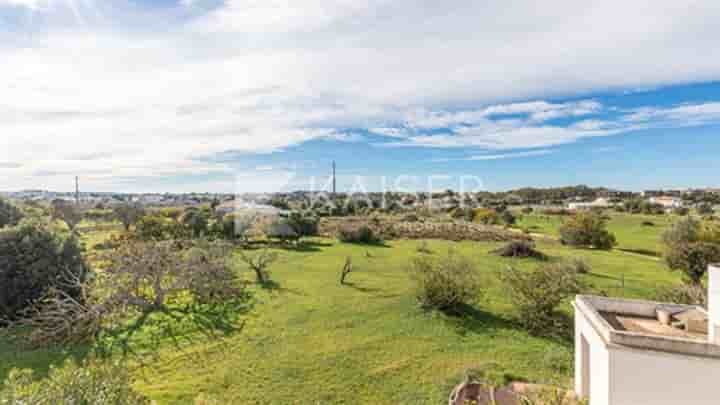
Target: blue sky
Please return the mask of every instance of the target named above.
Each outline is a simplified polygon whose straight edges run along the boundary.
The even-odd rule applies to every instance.
[[[586,184],[636,190],[665,187],[719,187],[717,157],[720,153],[720,55],[715,44],[720,35],[718,2],[637,1],[632,3],[610,0],[589,7],[570,0],[539,6],[531,0],[506,2],[378,0],[0,0],[0,136],[5,144],[0,150],[0,189],[72,189],[74,176],[80,175],[84,189],[101,191],[158,192],[215,191],[276,191],[325,186],[332,159],[338,162],[339,187],[346,190],[460,188],[461,179],[473,177],[474,188],[501,190],[518,187]]]

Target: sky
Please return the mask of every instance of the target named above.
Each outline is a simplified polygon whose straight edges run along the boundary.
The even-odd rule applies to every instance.
[[[0,190],[42,189],[73,190],[75,176],[79,176],[82,190],[128,192],[261,192],[327,188],[332,160],[336,160],[338,188],[344,191],[459,189],[505,190],[525,186],[543,187],[584,184],[630,190],[695,187],[719,187],[720,121],[720,1],[647,0],[598,2],[514,0],[493,1],[321,0],[0,0]]]

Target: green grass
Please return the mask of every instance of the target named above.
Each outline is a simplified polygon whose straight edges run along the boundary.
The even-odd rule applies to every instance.
[[[618,243],[617,249],[653,256],[660,256],[662,252],[661,237],[664,231],[670,227],[677,217],[672,215],[633,215],[618,213],[611,213],[607,229],[615,235]],[[534,214],[521,216],[517,224],[517,228],[526,229],[533,233],[543,234],[559,238],[559,228],[563,220],[563,216]],[[644,222],[651,222],[654,226],[643,225]]]
[[[436,256],[451,248],[474,259],[487,292],[473,312],[462,318],[424,312],[417,307],[406,269],[421,241],[392,241],[384,247],[341,244],[331,240],[318,239],[305,250],[280,250],[280,260],[271,268],[272,278],[279,286],[270,290],[253,286],[254,304],[250,312],[241,318],[245,323],[241,330],[224,338],[207,338],[199,336],[179,349],[170,343],[163,344],[146,366],[136,368],[139,389],[160,403],[191,403],[199,393],[206,393],[223,403],[324,404],[434,404],[445,402],[452,386],[460,381],[465,369],[489,362],[496,363],[515,379],[568,385],[571,378],[572,342],[532,337],[515,325],[512,305],[497,275],[510,264],[530,269],[537,261],[499,258],[488,253],[500,245],[492,243],[429,241],[428,245]],[[677,282],[679,277],[663,268],[660,262],[638,255],[629,255],[614,251],[573,250],[552,242],[540,242],[537,247],[555,260],[573,256],[582,256],[592,265],[592,273],[585,280],[612,295],[643,298],[652,297],[655,287]],[[84,349],[25,351],[5,341],[0,341],[0,377],[4,377],[11,367],[28,367],[43,371],[70,355],[83,356]],[[356,270],[347,277],[351,285],[339,285],[339,273],[347,256],[352,256]],[[558,371],[545,358],[550,349],[564,354],[569,367]],[[250,280],[251,275],[238,260],[237,267]],[[562,311],[572,313],[567,303]]]

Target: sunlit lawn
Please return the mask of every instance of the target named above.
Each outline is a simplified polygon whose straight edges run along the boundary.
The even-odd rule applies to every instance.
[[[423,312],[416,304],[406,268],[420,241],[392,241],[384,247],[340,244],[333,240],[317,239],[304,250],[280,250],[280,260],[270,269],[277,288],[269,290],[253,286],[254,304],[249,313],[241,316],[245,326],[229,336],[212,338],[197,335],[181,344],[182,350],[168,340],[157,349],[157,358],[146,358],[147,365],[136,368],[139,389],[161,403],[190,403],[201,392],[208,393],[223,403],[251,404],[255,403],[400,404],[436,404],[442,401],[467,368],[491,362],[516,379],[568,385],[571,377],[571,341],[531,337],[516,326],[507,292],[497,277],[509,264],[526,268],[537,265],[536,261],[505,259],[489,254],[498,244],[489,243],[429,241],[433,255],[443,255],[451,248],[473,259],[485,286],[485,294],[474,311],[463,318]],[[609,294],[631,297],[652,297],[655,287],[676,282],[678,276],[665,270],[660,262],[638,255],[587,250],[573,250],[551,242],[541,242],[538,247],[557,261],[562,257],[582,256],[592,265],[592,272],[585,280]],[[30,367],[42,371],[70,354],[83,355],[82,347],[69,352],[59,350],[24,351],[12,344],[0,341],[0,376],[5,376],[12,366]],[[349,276],[350,285],[339,285],[339,273],[347,255],[352,257],[356,271]],[[237,268],[250,280],[252,275],[238,261]],[[560,354],[560,360],[547,356],[550,350]],[[570,314],[569,303],[563,310]]]

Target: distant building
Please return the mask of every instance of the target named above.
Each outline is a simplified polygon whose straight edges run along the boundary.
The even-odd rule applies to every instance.
[[[575,392],[581,397],[590,399],[590,405],[717,405],[720,401],[717,390],[720,379],[720,266],[709,266],[709,307],[707,311],[700,307],[638,300],[617,299],[595,296],[577,296],[575,302]]]
[[[677,197],[669,196],[659,196],[655,197],[651,197],[647,200],[651,203],[660,205],[667,209],[679,208],[683,206],[683,202],[681,198]]]
[[[614,205],[604,198],[598,198],[594,201],[590,202],[573,202],[568,204],[568,209],[573,210],[581,210],[597,208],[608,208]]]

